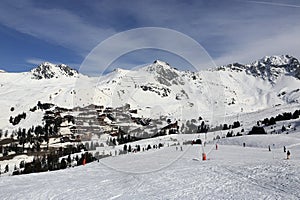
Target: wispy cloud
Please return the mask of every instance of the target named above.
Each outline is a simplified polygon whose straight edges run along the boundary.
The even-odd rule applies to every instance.
[[[267,37],[258,38],[257,40],[250,43],[242,43],[238,46],[219,57],[215,59],[216,65],[221,65],[228,64],[234,62],[239,62],[245,64],[249,64],[254,61],[266,55],[279,55],[288,54],[300,58],[300,40],[297,39],[300,34],[300,29],[291,29],[287,32],[283,32]]]
[[[116,60],[123,55],[135,51],[147,49],[157,49],[163,51],[169,52],[184,59],[192,66],[197,70],[208,67],[203,64],[210,63],[212,67],[214,64],[211,58],[202,46],[194,40],[186,35],[174,30],[154,27],[148,27],[146,28],[140,28],[122,32],[104,41],[91,52],[83,63],[80,70],[85,73],[98,70],[99,74],[101,74]],[[158,58],[153,58],[152,62]]]
[[[51,43],[65,47],[73,50],[73,51],[83,55],[90,51],[90,50],[102,40],[114,32],[113,29],[97,27],[90,24],[82,18],[67,10],[61,9],[49,9],[37,7],[30,0],[26,0],[22,1],[12,1],[2,2],[0,8],[0,23],[11,28],[23,33],[28,34]]]
[[[57,61],[47,59],[33,58],[28,58],[27,60],[26,58],[26,63],[31,64],[29,65],[34,65],[35,68],[36,66],[41,64],[45,62],[49,62],[55,64],[65,64],[75,69],[78,69],[80,64],[76,63],[72,63]]]
[[[26,58],[26,63],[36,65],[38,65],[44,62],[45,62],[47,61],[42,59],[36,58],[28,58],[27,60]]]
[[[86,55],[91,49],[104,40],[115,33],[134,28],[145,27],[162,27],[177,30],[191,37],[200,43],[214,59],[219,66],[233,62],[242,62],[247,63],[266,55],[277,54],[292,54],[300,59],[300,47],[299,43],[300,27],[300,14],[299,5],[292,1],[286,2],[234,0],[222,1],[213,0],[209,1],[201,0],[187,2],[174,0],[132,1],[96,1],[80,2],[80,5],[75,4],[71,6],[55,5],[39,6],[33,1],[28,0],[20,1],[11,0],[6,2],[2,1],[0,8],[0,24],[4,25],[23,33],[28,34],[52,44],[65,47],[81,55]],[[135,40],[128,40],[124,38],[122,46],[139,46],[150,41],[151,45],[159,44],[163,46],[171,43],[175,49],[183,45],[174,38],[168,37],[147,38],[137,34]],[[106,46],[106,52],[95,58],[95,62],[100,68],[103,63],[103,58],[108,59],[121,45],[117,43],[111,43]],[[118,67],[126,66],[138,62],[131,58],[118,63]],[[136,60],[149,62],[149,55],[143,56],[139,54]],[[33,59],[27,63],[36,64]],[[63,62],[65,58],[58,58]],[[165,60],[171,63],[173,61]]]
[[[155,3],[136,2],[134,6],[125,3],[121,3],[115,6],[119,10],[127,12],[127,15],[133,16],[136,20],[138,25],[147,26],[159,26],[174,29],[190,36],[199,42],[210,54],[215,60],[218,65],[222,65],[237,61],[240,62],[251,62],[266,55],[279,54],[292,54],[300,59],[300,47],[298,44],[299,39],[297,35],[300,31],[300,13],[297,4],[269,2],[265,1],[241,1],[237,0],[221,1],[194,1],[188,4],[182,1],[172,2],[167,0],[163,2],[154,1]],[[106,5],[100,3],[92,6],[95,9],[104,8],[109,15],[111,5]],[[168,42],[166,39],[159,42]]]
[[[262,1],[248,1],[246,2],[260,4],[275,6],[291,7],[292,8],[300,8],[300,5],[293,4],[281,3],[274,2]]]

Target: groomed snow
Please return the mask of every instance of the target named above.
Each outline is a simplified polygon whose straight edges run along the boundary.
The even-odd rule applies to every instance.
[[[1,190],[0,199],[300,199],[300,147],[291,141],[288,148],[291,152],[291,159],[287,160],[282,148],[278,146],[270,152],[266,148],[250,147],[239,145],[233,145],[227,141],[227,145],[219,145],[217,151],[214,144],[206,145],[205,150],[208,160],[201,161],[202,146],[198,145],[184,145],[182,152],[174,146],[167,147],[160,149],[106,158],[83,166],[57,171],[35,174],[6,177],[0,177],[0,184]],[[252,143],[258,143],[262,138],[252,137]],[[271,143],[274,142],[273,136],[265,139]],[[243,141],[248,137],[236,137],[237,140]],[[294,138],[298,138],[298,134],[294,134]]]

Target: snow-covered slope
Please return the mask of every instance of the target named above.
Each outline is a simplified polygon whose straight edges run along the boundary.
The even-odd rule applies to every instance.
[[[49,63],[44,63],[29,72],[19,73],[0,73],[0,107],[2,112],[0,116],[0,128],[6,128],[10,126],[8,121],[10,116],[15,116],[25,111],[28,118],[22,121],[20,126],[28,126],[41,123],[39,112],[32,113],[28,110],[36,105],[38,101],[53,103],[61,107],[72,108],[79,106],[86,106],[91,104],[117,107],[128,103],[133,108],[138,109],[141,116],[155,118],[163,115],[175,120],[197,119],[201,116],[213,124],[219,124],[223,122],[225,116],[234,116],[238,113],[246,113],[286,105],[297,104],[300,98],[299,61],[295,58],[286,55],[266,57],[250,65],[232,64],[214,69],[196,72],[184,71],[179,71],[163,61],[157,61],[140,69],[130,70],[117,69],[110,73],[99,77],[89,77],[81,74],[65,65],[56,65]]]
[[[151,150],[139,153],[135,153],[102,159],[98,162],[64,170],[10,177],[1,177],[0,187],[2,188],[0,195],[0,199],[127,199],[296,199],[300,199],[299,170],[300,153],[299,144],[290,148],[292,153],[291,160],[285,160],[286,156],[281,147],[270,152],[265,148],[254,148],[231,145],[220,145],[217,151],[213,145],[208,145],[204,148],[208,155],[208,160],[201,161],[202,146],[198,145],[190,146],[183,146],[183,151],[176,150],[174,146]],[[253,142],[259,142],[259,138],[255,138]],[[242,142],[244,137],[238,137]]]

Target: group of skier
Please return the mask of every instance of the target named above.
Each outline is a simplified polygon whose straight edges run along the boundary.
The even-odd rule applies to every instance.
[[[286,148],[284,145],[283,149],[284,147],[284,152],[288,153],[287,154],[287,160],[289,160],[291,155],[290,151],[288,149],[286,152]],[[216,142],[215,147],[215,149],[218,150],[218,145]],[[270,152],[271,150],[271,148],[269,144],[268,148]],[[247,144],[243,143],[243,147],[246,147],[246,145]],[[275,146],[274,143],[273,146]]]
[[[289,150],[288,151],[284,145],[283,148],[284,153],[288,154],[287,155],[287,159],[290,159],[291,154]],[[271,150],[271,148],[269,144],[268,149],[270,152]],[[275,146],[273,143],[273,148]]]

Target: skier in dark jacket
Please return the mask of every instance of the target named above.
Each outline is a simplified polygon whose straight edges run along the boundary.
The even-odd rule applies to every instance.
[[[287,154],[287,159],[290,159],[290,151],[288,149]]]

